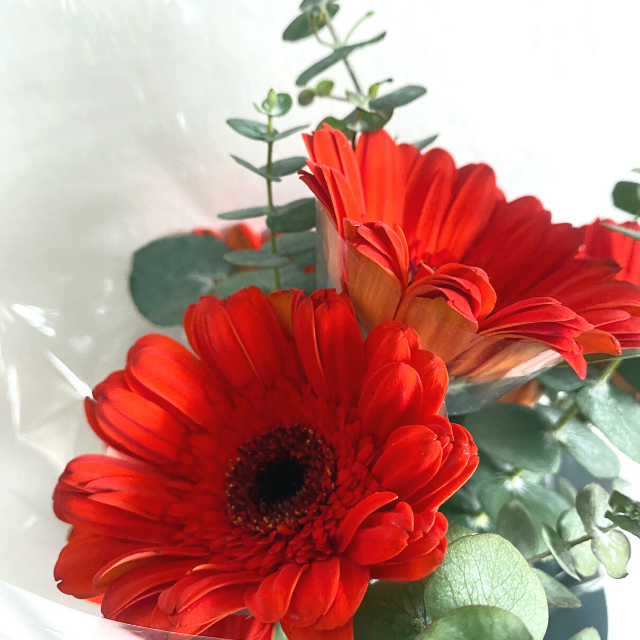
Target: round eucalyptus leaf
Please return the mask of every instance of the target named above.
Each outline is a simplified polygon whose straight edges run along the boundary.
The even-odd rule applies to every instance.
[[[559,608],[577,608],[581,606],[581,600],[564,585],[544,571],[534,567],[533,570],[543,587],[549,604]]]
[[[497,607],[476,605],[462,607],[451,612],[434,622],[425,633],[420,636],[418,640],[533,640],[533,637],[519,618],[514,614]],[[389,636],[384,640],[395,640],[394,636]]]
[[[526,558],[534,556],[539,545],[539,539],[534,521],[522,503],[519,500],[513,499],[507,502],[503,505],[498,513],[496,521],[496,533],[510,541],[522,554]]]
[[[547,627],[548,613],[545,593],[539,581],[521,554],[506,539],[494,534],[480,534],[459,538],[450,545],[443,562],[427,579],[425,598],[427,613],[433,619],[438,619],[461,607],[483,605],[501,608],[516,615],[524,624],[534,640],[542,640]]]
[[[590,628],[586,628],[581,631],[570,638],[570,640],[602,640],[598,632],[595,628],[591,627]]]
[[[476,535],[476,533],[470,529],[466,527],[459,525],[450,525],[446,533],[446,537],[449,544],[462,537],[473,535]]]
[[[611,522],[606,519],[604,515],[609,507],[609,493],[602,487],[596,483],[590,483],[581,489],[578,493],[576,499],[576,509],[583,523],[586,533],[592,533],[611,525]]]
[[[575,562],[568,546],[565,542],[555,531],[555,530],[545,523],[541,524],[541,535],[548,549],[551,553],[553,557],[567,574],[576,579],[580,579],[579,578]]]
[[[616,579],[621,579],[628,575],[626,570],[631,554],[631,549],[629,541],[624,533],[616,529],[605,533],[596,531],[592,540],[591,545],[593,553],[604,566],[609,576]]]
[[[134,253],[130,281],[130,290],[135,304],[142,315],[155,324],[163,326],[181,324],[186,307],[198,301],[201,296],[211,292],[219,281],[224,280],[232,271],[234,267],[222,258],[229,250],[226,244],[211,235],[200,235],[184,234],[157,239],[139,249]]]
[[[471,433],[478,447],[492,456],[515,466],[536,472],[553,473],[559,469],[560,461],[560,448],[557,441],[546,431],[546,423],[536,411],[523,405],[503,403],[489,406],[466,416],[463,421],[464,425]]]
[[[600,565],[599,561],[592,552],[590,543],[588,541],[572,547],[570,551],[573,558],[575,566],[579,574],[585,577],[593,576],[597,571]],[[576,540],[586,535],[584,526],[575,508],[567,510],[558,518],[557,529],[563,540],[567,541]]]

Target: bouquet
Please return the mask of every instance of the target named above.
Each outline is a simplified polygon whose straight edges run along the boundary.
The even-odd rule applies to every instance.
[[[640,504],[612,486],[621,469],[616,448],[640,463],[640,260],[638,223],[597,220],[583,228],[554,223],[539,200],[531,195],[507,203],[491,167],[483,163],[458,167],[448,151],[431,147],[437,136],[400,144],[391,135],[393,112],[427,93],[419,84],[386,90],[391,78],[362,85],[351,55],[384,39],[352,40],[364,16],[341,38],[335,25],[340,4],[331,0],[306,0],[282,37],[291,42],[314,37],[329,53],[296,78],[300,109],[318,100],[341,109],[316,125],[275,127],[294,107],[291,95],[273,90],[255,107],[260,119],[231,118],[227,124],[239,134],[264,145],[264,164],[232,159],[265,182],[266,204],[219,215],[235,224],[161,238],[135,251],[130,277],[130,292],[140,313],[158,326],[183,325],[184,342],[156,332],[140,339],[127,351],[123,369],[107,373],[84,402],[88,424],[104,443],[106,452],[71,459],[54,489],[54,513],[72,528],[53,572],[62,593],[99,603],[104,617],[131,625],[197,637],[306,640],[413,639],[543,640],[551,608],[576,608],[595,575],[625,578],[630,552],[629,534],[640,537]],[[277,207],[272,192],[283,178],[296,174],[311,190],[308,197]],[[617,183],[613,202],[628,214],[640,215],[640,189],[635,182]],[[277,141],[303,134],[307,156],[275,157]],[[353,86],[342,91],[324,74],[338,64],[345,66]],[[591,480],[576,488],[564,473],[575,462]],[[595,629],[584,629],[573,640],[598,638]],[[264,235],[244,220],[265,219]]]

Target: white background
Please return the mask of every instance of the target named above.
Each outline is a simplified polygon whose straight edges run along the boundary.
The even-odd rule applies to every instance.
[[[264,164],[264,146],[241,138],[223,123],[229,117],[257,118],[251,103],[262,99],[270,87],[293,93],[297,74],[327,53],[314,42],[282,43],[280,33],[296,13],[297,0],[0,0],[0,303],[9,320],[2,333],[0,367],[6,392],[0,400],[0,458],[7,477],[41,503],[31,512],[11,511],[17,527],[11,555],[3,549],[2,577],[46,595],[53,585],[49,573],[60,540],[46,546],[51,532],[32,515],[48,507],[52,480],[86,428],[80,413],[81,382],[92,385],[122,363],[127,344],[151,327],[140,319],[126,296],[126,278],[131,251],[157,235],[215,223],[215,213],[264,203],[264,184],[227,157],[234,152],[257,165]],[[508,198],[535,193],[559,220],[581,224],[597,216],[611,216],[610,193],[613,184],[640,163],[638,36],[640,5],[636,0],[599,1],[589,0],[427,0],[345,0],[335,23],[342,34],[368,8],[377,14],[357,31],[357,41],[388,29],[386,41],[353,55],[353,63],[364,85],[392,76],[396,86],[415,82],[429,87],[427,96],[395,113],[389,131],[405,142],[440,133],[438,144],[451,151],[459,163],[484,161],[492,165]],[[341,104],[325,102],[305,110],[296,107],[282,124],[282,129],[345,113]],[[71,421],[77,431],[71,444],[49,452],[50,470],[37,474],[29,456],[48,448]],[[274,188],[277,203],[307,194],[294,176]],[[67,387],[51,383],[51,365],[60,360],[80,378]],[[297,136],[277,145],[276,157],[305,153]],[[634,590],[632,581],[618,584],[610,605],[615,611]],[[625,637],[623,615],[614,613],[611,640]],[[341,67],[322,75],[335,78],[342,89],[349,85]]]

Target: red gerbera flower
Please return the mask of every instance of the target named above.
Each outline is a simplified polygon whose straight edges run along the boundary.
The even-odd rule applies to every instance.
[[[517,368],[519,359],[533,359],[536,367],[550,363],[542,356],[549,348],[558,352],[583,377],[587,369],[583,353],[600,352],[619,354],[621,347],[640,346],[640,288],[613,280],[618,268],[608,260],[576,259],[584,233],[568,224],[554,224],[536,197],[524,197],[508,203],[497,186],[492,168],[484,164],[470,165],[457,169],[449,153],[438,148],[422,154],[410,144],[396,144],[384,130],[360,136],[355,153],[342,133],[326,127],[305,138],[310,157],[309,172],[299,172],[324,207],[346,245],[342,277],[360,319],[366,327],[392,317],[418,329],[422,346],[439,354],[450,364],[458,357],[452,372],[457,375],[482,368],[488,377],[498,377]],[[511,350],[482,336],[521,343]],[[452,333],[433,321],[435,316],[459,331]]]
[[[625,281],[640,285],[640,241],[605,227],[602,223],[614,224],[636,232],[640,232],[640,225],[635,221],[630,221],[619,223],[609,219],[602,220],[598,219],[585,227],[584,245],[580,253],[580,257],[599,258],[612,258],[618,264],[621,269],[616,275],[616,279]]]
[[[125,369],[111,374],[85,403],[90,425],[117,455],[85,455],[70,461],[54,492],[55,513],[74,528],[54,570],[62,591],[81,598],[102,597],[102,614],[119,621],[185,633],[213,636],[233,632],[268,639],[277,620],[292,640],[352,639],[352,619],[371,578],[400,581],[421,579],[439,565],[445,553],[447,521],[436,509],[469,477],[477,465],[477,450],[467,431],[437,414],[448,386],[446,369],[439,357],[421,349],[416,332],[394,321],[381,324],[363,341],[349,300],[329,289],[305,297],[301,292],[278,292],[268,296],[254,288],[237,292],[225,301],[209,296],[187,310],[184,326],[196,356],[172,339],[159,335],[144,336],[130,349]],[[252,616],[231,616],[246,609]]]

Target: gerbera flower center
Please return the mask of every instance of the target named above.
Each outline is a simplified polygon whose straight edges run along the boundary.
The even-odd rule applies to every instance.
[[[315,516],[327,500],[334,487],[333,480],[335,476],[335,456],[331,447],[311,429],[297,425],[290,427],[280,426],[239,447],[236,458],[231,460],[225,488],[227,499],[227,513],[234,524],[255,532],[269,532],[275,530],[283,533],[296,532],[309,515]]]

